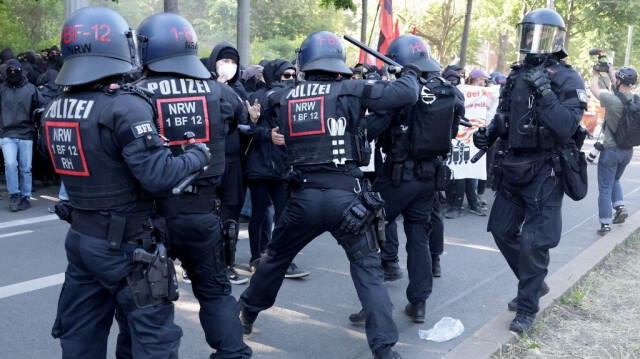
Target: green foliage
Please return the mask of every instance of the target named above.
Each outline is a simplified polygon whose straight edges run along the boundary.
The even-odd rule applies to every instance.
[[[356,10],[355,5],[352,0],[321,0],[319,5],[326,8],[332,5],[337,9],[342,9],[355,11]]]
[[[574,288],[569,296],[562,296],[560,299],[560,304],[565,305],[574,306],[572,307],[581,308],[583,305],[583,300],[586,294],[581,288]]]

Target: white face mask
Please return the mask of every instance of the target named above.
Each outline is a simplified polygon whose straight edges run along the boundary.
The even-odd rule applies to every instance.
[[[237,69],[237,65],[235,64],[229,63],[225,63],[221,65],[220,65],[217,72],[220,77],[225,76],[229,79],[231,79],[235,76]]]

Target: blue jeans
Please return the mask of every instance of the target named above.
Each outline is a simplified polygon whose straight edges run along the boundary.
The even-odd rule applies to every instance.
[[[69,200],[69,198],[67,194],[66,189],[63,182],[61,182],[61,184],[58,197],[61,200]]]
[[[598,202],[600,223],[605,224],[611,224],[613,217],[612,208],[624,204],[622,188],[619,181],[626,167],[630,162],[633,155],[633,149],[624,149],[617,147],[606,147],[601,151],[597,169],[598,184],[599,190]]]
[[[32,188],[32,175],[31,171],[32,163],[32,154],[33,140],[26,140],[10,138],[1,138],[0,141],[2,148],[5,164],[5,172],[7,187],[9,194],[19,194],[23,197],[30,197]]]

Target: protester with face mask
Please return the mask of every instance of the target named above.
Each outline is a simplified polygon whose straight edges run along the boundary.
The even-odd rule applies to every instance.
[[[266,252],[271,236],[270,230],[266,234],[263,229],[265,226],[271,229],[273,221],[272,217],[266,215],[268,207],[273,204],[275,211],[275,222],[277,222],[286,204],[286,200],[284,178],[288,167],[285,147],[283,143],[273,143],[272,134],[277,134],[279,129],[275,114],[271,111],[263,111],[259,119],[255,124],[251,124],[251,128],[247,133],[252,139],[246,151],[245,177],[250,190],[251,200],[253,208],[249,226],[249,234],[251,254],[250,267],[254,269],[263,252]],[[294,86],[296,75],[296,71],[292,63],[282,59],[275,59],[264,66],[263,75],[266,86],[256,91],[250,99],[250,102],[257,99],[263,108],[267,110],[270,96],[276,90]],[[297,278],[308,276],[309,272],[300,270],[295,263],[291,263],[285,274],[285,278]]]
[[[218,190],[218,194],[221,204],[219,215],[222,223],[230,219],[238,222],[243,203],[246,190],[243,179],[242,162],[242,148],[247,148],[241,144],[245,139],[237,129],[237,123],[230,123],[225,143],[225,171],[222,177],[222,182]],[[213,48],[207,64],[207,69],[216,76],[217,81],[224,83],[232,88],[238,96],[238,101],[244,102],[247,106],[249,114],[245,124],[258,120],[260,113],[259,105],[250,106],[247,100],[246,91],[240,82],[239,57],[238,51],[228,42],[222,42]],[[249,279],[239,275],[231,265],[227,271],[227,276],[232,284],[245,284]]]
[[[31,172],[32,152],[35,129],[35,125],[31,115],[36,108],[43,106],[45,102],[38,90],[33,84],[29,83],[23,74],[21,64],[15,59],[6,61],[6,81],[0,85],[0,142],[4,157],[7,188],[10,195],[9,210],[14,211],[28,209],[30,205],[30,199],[32,187],[32,176]]]

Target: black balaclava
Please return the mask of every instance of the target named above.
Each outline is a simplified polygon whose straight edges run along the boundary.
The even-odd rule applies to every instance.
[[[10,85],[15,86],[19,85],[21,83],[22,79],[22,70],[19,68],[10,67],[12,68],[7,68],[7,81]]]

